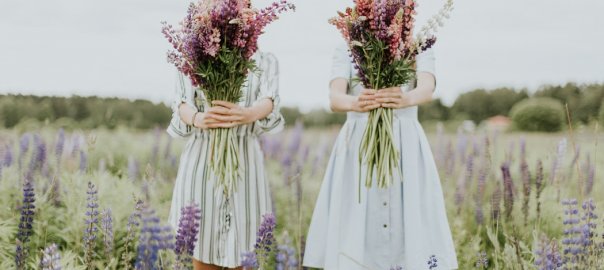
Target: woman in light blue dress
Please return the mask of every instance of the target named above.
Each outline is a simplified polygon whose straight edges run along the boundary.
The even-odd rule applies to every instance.
[[[428,269],[427,262],[433,255],[437,262],[437,269],[457,269],[457,259],[446,213],[440,181],[431,150],[423,130],[417,118],[417,105],[430,101],[436,85],[434,66],[434,55],[432,49],[418,55],[416,62],[417,79],[415,83],[378,91],[365,89],[361,84],[355,82],[356,73],[347,47],[343,45],[335,49],[329,93],[332,111],[347,112],[347,119],[336,141],[315,207],[306,243],[304,266],[334,270],[387,270],[400,265],[406,270]],[[362,187],[360,203],[358,196],[359,146],[367,123],[368,111],[381,106],[395,109],[393,127],[395,142],[401,157],[399,168],[402,172],[402,181],[395,181],[388,189],[377,188],[375,179],[371,188]]]

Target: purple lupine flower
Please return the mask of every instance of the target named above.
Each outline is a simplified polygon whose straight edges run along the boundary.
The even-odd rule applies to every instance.
[[[21,215],[16,242],[17,242],[16,250],[15,263],[18,269],[25,269],[25,262],[29,254],[28,245],[29,239],[33,232],[33,225],[35,210],[35,194],[33,185],[31,179],[25,179],[23,183],[23,199],[21,207]]]
[[[541,204],[540,197],[542,192],[544,188],[544,184],[543,165],[541,160],[539,159],[537,162],[536,174],[535,179],[536,198],[537,206],[537,219],[541,218],[540,217],[541,209]]]
[[[581,244],[587,256],[593,256],[596,249],[595,237],[597,226],[598,217],[595,211],[596,206],[591,198],[583,202],[582,206],[583,214],[581,218],[582,238]]]
[[[295,248],[290,245],[290,239],[286,236],[283,244],[277,246],[276,264],[276,270],[292,270],[297,269],[298,265],[297,258],[295,252]]]
[[[44,142],[40,136],[36,134],[35,136],[34,134],[34,147],[35,147],[32,157],[31,155],[30,163],[28,169],[26,173],[26,177],[30,178],[33,177],[34,171],[40,169],[42,169],[46,160],[46,146]]]
[[[558,143],[556,155],[553,161],[550,177],[550,183],[554,183],[559,177],[559,171],[562,163],[564,163],[564,154],[566,153],[567,141],[567,140],[568,139],[564,138]]]
[[[592,165],[589,154],[585,163],[583,167],[584,172],[585,176],[585,194],[590,195],[593,189],[593,187],[595,174],[595,170],[594,167],[596,166],[592,166]]]
[[[242,255],[241,264],[244,270],[248,270],[257,269],[259,266],[257,258],[255,252],[243,252]]]
[[[564,263],[561,255],[556,241],[551,241],[544,237],[540,242],[539,248],[535,252],[535,258],[534,265],[540,270],[559,270],[564,269]]]
[[[135,267],[137,269],[159,269],[158,266],[159,252],[163,250],[173,249],[174,245],[172,241],[173,237],[171,234],[172,228],[160,225],[160,220],[155,213],[148,205],[144,205],[142,211],[142,226],[141,228],[137,251],[137,257]]]
[[[524,152],[524,150],[522,150],[520,165],[521,176],[523,188],[523,201],[522,210],[524,217],[524,221],[526,225],[527,223],[528,213],[529,209],[529,205],[531,190],[531,178],[529,169]],[[523,144],[520,146],[523,147]]]
[[[461,207],[465,199],[466,192],[470,186],[473,178],[474,164],[474,159],[472,155],[468,155],[467,159],[465,162],[465,173],[463,177],[460,176],[458,180],[455,196],[455,201],[458,208],[458,212],[461,211]]]
[[[476,265],[475,263],[476,268],[483,269],[488,269],[488,259],[487,255],[485,251],[481,251],[483,252],[478,252],[477,256]]]
[[[181,210],[181,216],[179,222],[174,251],[177,256],[178,264],[180,266],[186,266],[190,264],[190,259],[193,254],[197,240],[197,235],[198,235],[201,217],[201,211],[199,207],[193,204],[193,205],[183,207]]]
[[[438,261],[435,255],[431,255],[428,261],[427,262],[427,263],[429,267],[429,269],[432,269],[437,267],[438,265],[437,266]]]
[[[578,263],[579,258],[583,252],[581,245],[582,239],[581,235],[583,231],[579,223],[580,223],[579,212],[577,206],[577,199],[567,199],[562,201],[562,205],[566,206],[566,209],[564,210],[565,218],[562,223],[565,225],[564,233],[564,237],[562,240],[564,259],[565,264],[574,264]]]
[[[129,215],[127,226],[126,241],[124,245],[125,250],[122,254],[122,269],[130,269],[131,265],[130,264],[133,258],[130,248],[131,243],[135,240],[136,230],[140,224],[140,221],[142,217],[142,211],[144,204],[142,200],[136,200],[134,211]]]
[[[273,213],[268,213],[263,215],[261,224],[257,232],[257,238],[255,246],[255,250],[257,257],[260,266],[263,266],[274,252],[274,247],[275,243],[274,232],[276,225],[276,221],[275,217]]]
[[[85,262],[88,269],[94,268],[92,264],[93,254],[96,244],[96,236],[98,229],[99,217],[98,206],[98,191],[96,187],[92,182],[88,182],[87,199],[87,210],[85,214],[85,223],[86,225],[83,238],[85,254]]]
[[[54,243],[52,243],[52,244],[45,248],[43,251],[42,257],[40,263],[40,268],[43,270],[61,270],[60,257],[59,251],[58,250],[58,246]]]
[[[482,206],[486,183],[486,179],[488,174],[489,167],[488,163],[489,161],[484,157],[482,164],[482,166],[479,172],[477,183],[477,189],[475,195],[475,219],[477,224],[483,224],[484,221],[483,206]]]
[[[505,214],[506,218],[511,218],[514,202],[514,191],[513,182],[511,178],[510,169],[509,171],[509,166],[506,162],[501,166],[502,176],[503,174],[504,197],[503,195]]]
[[[491,197],[491,216],[493,221],[495,221],[499,219],[500,215],[500,206],[502,197],[502,193],[501,186],[498,180],[495,183],[496,186]]]
[[[1,163],[0,166],[9,167],[12,165],[13,161],[13,156],[12,147],[6,145],[3,157],[2,165]]]
[[[80,172],[86,172],[88,165],[88,158],[86,153],[84,150],[80,150],[79,157],[79,168]]]
[[[28,133],[26,133],[21,136],[19,146],[20,151],[19,152],[19,161],[18,159],[19,168],[22,168],[22,163],[25,156],[29,149],[30,143],[30,139],[31,135]]]
[[[468,138],[465,133],[464,133],[462,128],[458,128],[457,133],[457,154],[459,155],[459,159],[462,163],[463,164],[466,160],[466,155],[468,142]]]
[[[64,150],[65,140],[65,133],[63,128],[60,128],[58,132],[58,136],[57,141],[55,145],[55,155],[57,159],[57,163],[60,164],[62,155]]]
[[[101,212],[101,229],[103,237],[104,249],[106,256],[109,257],[113,250],[114,244],[113,223],[112,216],[112,212],[109,207]]]
[[[447,149],[445,161],[446,161],[446,175],[452,175],[453,172],[455,167],[455,152],[453,148],[452,143],[450,140],[447,145]]]

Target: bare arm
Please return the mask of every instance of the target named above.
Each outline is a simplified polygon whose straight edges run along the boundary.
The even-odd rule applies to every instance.
[[[359,96],[348,95],[347,93],[348,81],[342,78],[333,79],[330,85],[330,107],[333,112],[346,112],[351,111],[362,112],[366,112],[379,107],[379,103],[375,101],[375,97],[376,91],[367,89],[363,90]]]

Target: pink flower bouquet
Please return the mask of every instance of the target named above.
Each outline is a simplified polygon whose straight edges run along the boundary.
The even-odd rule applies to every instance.
[[[256,64],[252,58],[258,47],[257,42],[265,27],[277,19],[279,13],[296,8],[285,0],[274,3],[270,6],[260,10],[252,8],[249,0],[202,0],[190,4],[186,17],[180,24],[180,28],[176,29],[164,21],[162,31],[175,50],[168,52],[168,61],[176,66],[179,71],[190,79],[194,87],[199,87],[203,92],[209,105],[215,100],[227,101],[233,103],[239,102],[242,96],[241,87],[246,80],[248,72],[256,68]],[[222,128],[211,130],[211,167],[218,179],[223,185],[226,195],[234,189],[238,178],[239,159],[236,134],[233,129]]]

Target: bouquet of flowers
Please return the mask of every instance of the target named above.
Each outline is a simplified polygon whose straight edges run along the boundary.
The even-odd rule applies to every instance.
[[[256,68],[256,64],[252,58],[258,47],[257,42],[265,27],[278,18],[277,14],[296,8],[285,0],[278,1],[261,10],[253,9],[249,0],[201,0],[190,4],[187,14],[177,29],[163,21],[162,31],[175,50],[168,52],[168,61],[174,64],[180,72],[190,78],[193,86],[201,89],[210,105],[216,100],[238,103],[242,97],[241,88],[247,78],[248,72]],[[223,186],[226,194],[235,189],[238,177],[239,159],[236,134],[232,128],[220,128],[210,130],[211,167],[219,181]]]
[[[417,4],[415,0],[354,0],[355,6],[351,8],[347,8],[345,12],[339,12],[337,17],[330,19],[330,23],[336,26],[343,36],[349,47],[360,82],[367,88],[376,90],[403,85],[411,81],[415,75],[415,58],[417,54],[432,47],[436,40],[434,34],[445,18],[448,18],[453,6],[452,0],[448,0],[438,14],[432,17],[415,38],[413,32]],[[379,187],[388,187],[393,179],[393,170],[398,166],[399,154],[394,144],[392,127],[393,111],[389,108],[378,108],[369,112],[369,118],[360,147],[359,163],[367,163],[366,178],[365,182],[366,186],[371,187],[374,171],[376,174]],[[361,176],[359,172],[359,193],[361,184]]]

